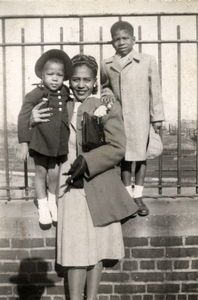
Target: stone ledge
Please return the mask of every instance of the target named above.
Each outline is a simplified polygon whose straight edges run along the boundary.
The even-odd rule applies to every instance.
[[[138,216],[127,221],[123,225],[123,232],[125,237],[132,237],[175,236],[197,236],[198,214],[198,201],[187,197],[185,198],[179,198],[175,199],[169,198],[162,198],[158,199],[150,198],[145,198],[144,201],[148,206],[150,210],[150,215],[143,217]],[[32,200],[27,201],[23,200],[13,201],[8,202],[6,201],[0,201],[0,238],[31,238],[40,237],[44,238],[49,237],[55,237],[56,229],[53,225],[49,230],[43,230],[39,227],[37,209]]]

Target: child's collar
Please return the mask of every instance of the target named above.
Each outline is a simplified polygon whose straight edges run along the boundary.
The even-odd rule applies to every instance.
[[[133,49],[130,53],[129,58],[130,56],[131,60],[136,59],[134,60],[140,61],[141,59],[141,54],[135,50]],[[105,62],[106,64],[111,63],[114,61],[115,57],[115,55],[109,58],[105,59]]]

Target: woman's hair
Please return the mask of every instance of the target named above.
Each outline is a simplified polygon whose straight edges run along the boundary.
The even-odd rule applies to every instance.
[[[92,56],[88,55],[78,54],[79,55],[75,55],[71,60],[73,65],[73,69],[74,69],[79,66],[85,65],[92,70],[93,73],[95,77],[97,77],[98,67],[98,65],[95,58]],[[96,85],[93,87],[92,94],[96,94],[98,90],[98,86],[96,81]]]
[[[134,35],[134,31],[133,26],[129,23],[125,21],[119,21],[115,23],[114,23],[111,28],[110,30],[112,38],[113,36],[117,30],[125,30],[132,36]]]

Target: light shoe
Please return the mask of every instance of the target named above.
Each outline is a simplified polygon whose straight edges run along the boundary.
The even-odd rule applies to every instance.
[[[48,204],[47,199],[40,199],[36,200],[38,201],[38,206],[39,222],[40,224],[47,225],[52,223],[52,220]]]

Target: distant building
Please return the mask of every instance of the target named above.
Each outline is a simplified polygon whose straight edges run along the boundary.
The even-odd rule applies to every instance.
[[[181,122],[181,135],[188,137],[192,137],[196,135],[197,134],[196,129],[197,124],[196,120],[188,120],[182,119]],[[172,135],[176,135],[178,131],[178,124],[176,123],[169,123],[169,134]]]

